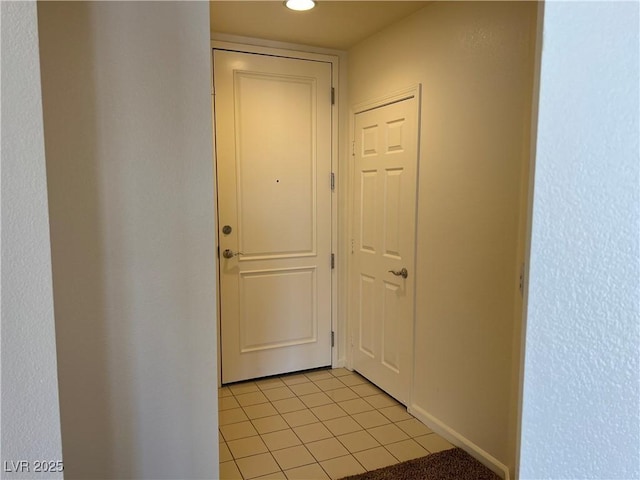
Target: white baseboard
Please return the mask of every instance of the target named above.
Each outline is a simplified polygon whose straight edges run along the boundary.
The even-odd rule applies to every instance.
[[[508,467],[474,443],[417,405],[413,404],[407,408],[410,413],[438,434],[454,445],[464,450],[484,465],[506,480],[510,480],[510,475]]]

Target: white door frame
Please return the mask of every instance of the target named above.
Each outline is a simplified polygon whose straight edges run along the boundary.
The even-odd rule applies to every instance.
[[[293,45],[247,38],[241,43],[235,41],[217,40],[211,40],[211,60],[213,69],[213,50],[218,49],[307,60],[320,61],[330,63],[332,67],[332,85],[335,90],[335,102],[331,110],[331,169],[335,176],[336,189],[332,192],[331,209],[331,249],[337,257],[340,234],[338,218],[339,182],[339,108],[339,87],[344,81],[339,74],[339,55],[298,50],[304,46]],[[339,346],[343,340],[345,330],[343,322],[338,321],[339,304],[338,285],[341,276],[337,267],[340,262],[336,261],[336,268],[331,271],[331,329],[335,334],[335,345],[332,349],[331,358],[333,368],[343,366],[345,362],[341,356]],[[216,255],[216,272],[218,279],[216,295],[217,295],[218,384],[220,388],[222,375],[221,348],[221,302],[219,285],[220,281],[220,259]],[[215,121],[213,121],[214,153],[214,182],[217,182],[217,162],[215,146]],[[217,216],[218,208],[217,187],[214,196],[214,208]],[[212,76],[212,113],[215,120],[215,105],[213,101],[213,74]],[[219,249],[219,240],[216,233],[216,249]]]
[[[352,298],[350,279],[353,272],[353,262],[351,254],[353,250],[353,234],[354,206],[352,193],[355,189],[355,174],[354,170],[355,146],[355,131],[356,115],[360,113],[404,100],[412,97],[416,98],[416,109],[417,151],[416,180],[416,204],[419,196],[419,184],[421,129],[420,115],[421,103],[421,84],[416,84],[403,89],[353,105],[349,110],[349,147],[347,203],[347,235],[349,246],[347,265],[347,280],[346,285],[347,299]],[[412,405],[414,380],[413,381],[414,367],[413,363],[415,348],[415,319],[417,284],[417,274],[414,289],[414,297],[411,309],[412,339],[410,356],[412,360],[409,366],[409,374],[410,378],[407,401],[407,406]],[[347,349],[347,368],[353,370],[354,331],[356,327],[351,302],[347,300],[347,327],[349,347]],[[416,272],[417,258],[417,224],[418,210],[416,207],[416,225],[414,243],[415,252],[413,265],[409,265],[410,271]]]

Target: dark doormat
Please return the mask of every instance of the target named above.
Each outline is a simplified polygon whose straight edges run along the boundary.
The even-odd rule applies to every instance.
[[[345,477],[341,480],[501,480],[501,477],[496,474],[460,448],[454,448],[422,457],[361,474]]]

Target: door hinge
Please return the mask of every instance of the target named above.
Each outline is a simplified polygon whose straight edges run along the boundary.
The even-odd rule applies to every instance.
[[[333,86],[331,89],[331,105],[335,105],[335,89]]]
[[[333,253],[331,253],[331,269],[334,269],[335,267],[335,254]]]
[[[217,246],[217,257],[220,258],[220,248],[221,247]]]
[[[523,262],[520,267],[519,282],[519,289],[522,297],[524,294],[524,288],[525,266],[524,262]]]
[[[335,345],[335,332],[333,331],[331,331],[331,347],[334,347]]]
[[[330,183],[331,191],[334,191],[335,189],[335,176],[334,172],[331,172],[330,177]]]
[[[351,155],[354,156],[355,156],[355,140],[353,140],[352,143],[352,151]]]

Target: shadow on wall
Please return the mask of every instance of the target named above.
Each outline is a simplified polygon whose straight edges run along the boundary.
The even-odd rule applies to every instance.
[[[115,432],[110,421],[112,414],[112,402],[109,377],[108,347],[115,339],[107,327],[107,303],[105,299],[105,246],[102,241],[103,220],[100,215],[100,174],[97,155],[99,137],[96,98],[95,60],[92,55],[91,7],[88,3],[65,2],[38,2],[38,8],[45,143],[49,203],[61,425],[63,456],[65,460],[65,478],[112,478],[115,466],[112,444],[131,443],[131,432]],[[124,460],[132,464],[125,469],[132,471],[133,458]],[[131,390],[122,387],[123,395]]]
[[[54,293],[63,451],[66,478],[212,478],[218,470],[216,378],[216,326],[212,146],[209,29],[206,2],[41,2],[39,10],[45,142],[48,176]]]

